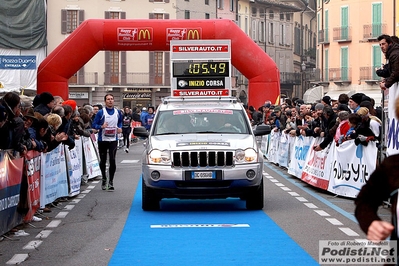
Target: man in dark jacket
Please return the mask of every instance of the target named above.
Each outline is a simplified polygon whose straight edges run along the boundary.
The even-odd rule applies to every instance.
[[[393,84],[399,81],[399,44],[393,42],[391,37],[388,35],[382,35],[377,38],[382,52],[384,53],[387,60],[387,65],[388,63],[387,69],[389,73],[389,76],[385,78],[381,83],[380,81],[380,88],[383,90],[387,89],[385,88],[390,88]]]
[[[316,151],[320,151],[326,148],[333,140],[335,133],[336,132],[331,132],[331,130],[334,126],[336,121],[337,116],[335,112],[333,110],[331,106],[326,106],[323,108],[323,112],[324,120],[323,118],[324,126],[324,130],[322,136],[321,134],[322,138],[324,135],[324,140],[318,145],[314,147],[315,152]]]

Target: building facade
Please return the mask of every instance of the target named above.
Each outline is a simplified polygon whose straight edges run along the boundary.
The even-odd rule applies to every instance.
[[[336,99],[340,93],[346,93],[352,94],[356,92],[362,92],[368,95],[376,101],[376,105],[380,105],[382,96],[378,83],[380,79],[375,73],[375,69],[380,67],[385,63],[385,59],[378,42],[377,38],[382,34],[395,35],[398,29],[396,17],[397,12],[396,1],[388,0],[381,0],[375,1],[371,0],[355,1],[324,1],[318,0],[317,5],[317,10],[318,44],[317,49],[318,65],[320,69],[320,79],[315,83],[323,85],[327,94]]]

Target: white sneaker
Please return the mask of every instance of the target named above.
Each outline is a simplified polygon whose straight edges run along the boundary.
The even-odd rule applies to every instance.
[[[34,222],[38,222],[42,221],[42,218],[36,217],[38,216],[33,216],[32,221]]]
[[[128,153],[129,153],[129,148],[125,148],[125,152]]]
[[[16,236],[28,236],[31,235],[23,230],[19,230],[13,234]]]

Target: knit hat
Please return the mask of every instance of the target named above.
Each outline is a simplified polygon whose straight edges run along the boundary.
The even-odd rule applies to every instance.
[[[52,94],[48,92],[44,92],[40,94],[40,102],[45,105],[49,104],[50,102],[54,101],[54,98]]]
[[[325,105],[321,103],[317,103],[315,106],[315,110],[323,110],[324,106]]]
[[[352,100],[358,104],[360,104],[362,102],[362,98],[364,94],[362,93],[356,93],[354,94],[348,99]]]
[[[77,104],[76,101],[72,100],[67,100],[63,102],[62,105],[67,105],[71,106],[73,111],[76,111]]]
[[[280,106],[276,106],[274,109],[274,113],[275,112],[281,111],[281,107]]]
[[[331,101],[331,98],[328,96],[324,96],[322,99],[323,102],[329,105],[330,105]]]

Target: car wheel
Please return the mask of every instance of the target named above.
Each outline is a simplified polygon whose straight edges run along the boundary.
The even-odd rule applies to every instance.
[[[246,199],[246,208],[249,210],[259,210],[263,209],[264,205],[264,192],[263,177],[259,187],[249,193]]]
[[[143,179],[142,184],[142,209],[145,211],[152,211],[159,210],[160,208],[160,200],[159,198],[154,192],[151,188],[147,187]]]

